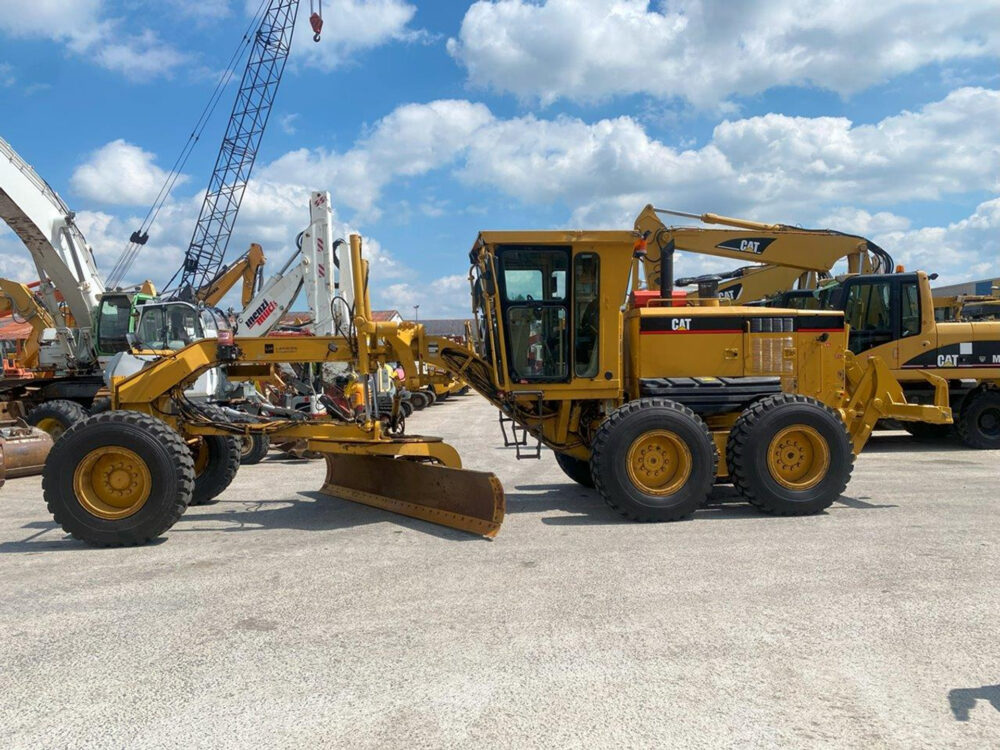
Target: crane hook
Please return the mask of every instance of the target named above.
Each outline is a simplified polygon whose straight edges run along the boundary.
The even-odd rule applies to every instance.
[[[313,31],[313,40],[318,43],[320,40],[323,23],[322,15],[322,0],[320,0],[315,8],[312,1],[310,4],[311,13],[309,21]]]

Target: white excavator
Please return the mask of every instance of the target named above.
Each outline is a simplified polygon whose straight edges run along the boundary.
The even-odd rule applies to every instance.
[[[7,142],[0,137],[0,217],[21,240],[31,256],[39,281],[33,288],[12,279],[0,279],[0,308],[33,325],[26,372],[0,378],[0,416],[24,418],[57,437],[64,427],[83,417],[103,383],[101,369],[116,353],[128,348],[128,335],[134,326],[136,306],[156,295],[151,284],[107,290],[97,268],[91,247],[74,221],[75,215],[61,198]]]

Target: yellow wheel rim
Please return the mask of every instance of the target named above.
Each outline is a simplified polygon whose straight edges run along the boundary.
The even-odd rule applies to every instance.
[[[252,436],[244,436],[240,438],[241,457],[246,457],[251,451],[253,447],[254,442]]]
[[[50,417],[39,420],[36,426],[50,435],[54,439],[56,439],[64,433],[66,428],[61,421],[55,418]]]
[[[118,520],[132,515],[141,509],[148,499],[152,488],[151,474],[144,460],[134,452],[121,446],[106,446],[92,450],[76,467],[73,481],[75,493],[81,505],[92,515],[108,520]]]
[[[793,490],[805,490],[816,486],[826,475],[829,469],[831,460],[829,447],[826,440],[812,427],[805,425],[795,425],[786,428],[777,433],[769,444],[767,455],[768,468],[771,475],[781,486]]]
[[[199,437],[190,447],[193,456],[195,477],[199,477],[205,470],[208,466],[210,458],[210,452],[206,441]]]
[[[630,481],[641,491],[649,495],[668,496],[678,491],[689,479],[692,469],[692,456],[686,442],[675,433],[667,430],[655,430],[643,434],[632,443],[626,457],[626,466]]]

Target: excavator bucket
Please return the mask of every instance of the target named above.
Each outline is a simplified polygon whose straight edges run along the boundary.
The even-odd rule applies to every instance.
[[[364,504],[490,538],[496,535],[502,523],[505,507],[502,485],[494,474],[446,467],[430,463],[366,455],[327,454],[327,476],[321,493]]]

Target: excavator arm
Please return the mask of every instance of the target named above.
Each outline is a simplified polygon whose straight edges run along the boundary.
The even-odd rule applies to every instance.
[[[252,243],[248,251],[236,261],[226,266],[207,284],[198,290],[195,295],[196,301],[211,307],[217,306],[222,298],[242,279],[241,304],[244,308],[249,304],[257,290],[266,258],[260,244]]]
[[[670,292],[676,282],[673,272],[674,253],[679,251],[737,260],[750,264],[717,278],[718,292],[734,302],[744,303],[765,298],[798,285],[802,288],[814,288],[818,279],[828,274],[837,262],[846,260],[848,273],[891,272],[893,259],[886,252],[864,237],[828,230],[805,229],[782,224],[771,224],[722,216],[714,213],[695,214],[659,209],[648,204],[637,217],[634,227],[647,251],[642,263],[648,288]],[[725,229],[666,226],[660,215],[674,215],[732,228]],[[683,279],[686,285],[700,279]]]

